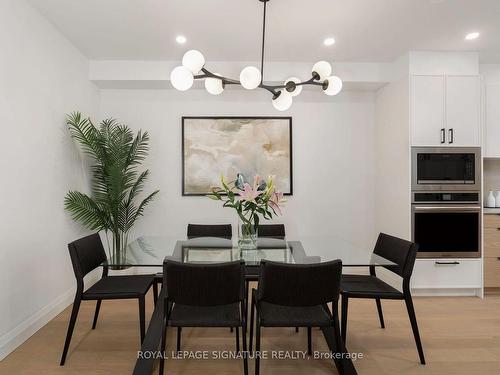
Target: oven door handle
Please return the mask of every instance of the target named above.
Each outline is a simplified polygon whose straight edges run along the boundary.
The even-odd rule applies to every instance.
[[[480,206],[438,206],[440,207],[434,206],[414,206],[414,211],[417,212],[426,212],[430,211],[439,212],[457,212],[461,211],[472,212],[480,212],[481,208]]]

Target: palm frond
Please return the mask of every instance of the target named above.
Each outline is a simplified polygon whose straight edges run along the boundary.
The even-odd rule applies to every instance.
[[[146,207],[154,198],[159,192],[159,190],[156,190],[145,198],[146,199],[142,200],[138,207],[132,215],[130,221],[130,226],[132,226],[139,217],[142,216]]]
[[[69,191],[65,198],[65,209],[71,213],[73,220],[77,221],[92,230],[108,230],[110,223],[108,213],[104,210],[90,197],[82,193],[75,191]]]
[[[101,135],[98,130],[93,124],[89,118],[83,118],[80,112],[74,112],[66,116],[66,121],[71,135],[82,147],[83,151],[98,162],[102,159],[104,147],[103,147]]]

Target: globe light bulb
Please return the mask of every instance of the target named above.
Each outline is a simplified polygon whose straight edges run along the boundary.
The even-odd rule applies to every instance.
[[[273,103],[274,108],[280,111],[284,111],[290,108],[292,104],[293,100],[292,95],[284,89],[283,89],[278,92],[280,93],[278,97],[272,100],[272,105]]]
[[[205,87],[208,92],[213,95],[217,95],[221,94],[224,90],[223,83],[221,79],[215,78],[210,77],[205,79]],[[218,73],[214,73],[215,75],[220,76],[220,74]]]
[[[194,74],[197,74],[203,67],[205,63],[205,59],[201,52],[200,52],[196,50],[188,50],[184,55],[182,61],[182,65],[188,69]]]
[[[292,97],[298,96],[301,92],[303,87],[301,86],[295,86],[295,88],[293,91],[289,92],[290,93]],[[300,79],[299,79],[295,77],[291,77],[287,79],[286,79],[284,83],[286,86],[289,81],[293,82],[297,84],[297,83],[301,83]],[[288,90],[286,91],[288,92]]]
[[[241,85],[246,89],[250,89],[248,90],[254,89],[258,87],[261,81],[261,73],[259,69],[253,66],[247,66],[241,71],[240,75],[240,79]]]
[[[324,90],[325,94],[329,95],[330,96],[337,95],[342,89],[343,84],[341,79],[339,77],[335,76],[331,76],[326,79],[328,83],[328,87]]]
[[[184,66],[178,66],[172,70],[170,76],[170,80],[172,84],[177,90],[184,91],[188,90],[193,84],[194,78],[192,72]]]
[[[312,73],[314,74],[315,72],[319,76],[319,80],[323,81],[327,79],[331,74],[332,72],[332,68],[330,64],[328,62],[324,61],[320,61],[316,63],[315,63],[312,69]]]

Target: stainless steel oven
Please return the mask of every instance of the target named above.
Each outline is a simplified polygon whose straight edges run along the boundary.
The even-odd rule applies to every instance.
[[[480,148],[472,147],[412,147],[412,191],[480,191],[481,179],[481,153]]]
[[[449,257],[466,258],[481,257],[481,218],[480,191],[453,192],[412,192],[412,240],[419,245],[418,258],[444,258]]]

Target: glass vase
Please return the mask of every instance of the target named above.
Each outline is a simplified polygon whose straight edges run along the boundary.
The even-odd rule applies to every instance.
[[[239,220],[238,229],[238,247],[243,250],[253,250],[257,249],[257,229],[253,223],[249,223]]]

